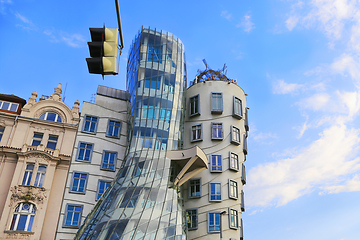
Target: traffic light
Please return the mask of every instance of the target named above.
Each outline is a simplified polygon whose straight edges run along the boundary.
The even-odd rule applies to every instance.
[[[91,35],[92,42],[88,42],[89,49],[91,58],[86,58],[87,63],[89,71],[89,73],[105,75],[117,75],[117,53],[118,33],[118,29],[114,28],[108,28],[102,27],[104,28],[89,28]]]

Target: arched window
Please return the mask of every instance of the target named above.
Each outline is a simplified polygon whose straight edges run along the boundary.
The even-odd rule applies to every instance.
[[[61,117],[57,114],[52,112],[47,112],[43,114],[38,118],[40,119],[50,121],[58,122],[62,122],[62,121]]]
[[[35,215],[36,209],[35,205],[30,203],[19,203],[15,209],[13,217],[10,228],[10,230],[17,231],[31,231]]]

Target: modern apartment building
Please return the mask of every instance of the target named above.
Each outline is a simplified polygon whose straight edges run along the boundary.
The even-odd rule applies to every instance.
[[[128,92],[103,86],[98,86],[95,103],[84,102],[82,107],[80,124],[77,133],[73,154],[71,158],[71,164],[68,175],[57,229],[56,239],[73,239],[80,225],[113,180],[123,161],[127,144],[127,131],[129,95]]]
[[[0,214],[0,239],[28,239],[32,240],[45,239],[54,239],[63,195],[72,152],[79,121],[79,101],[76,101],[71,110],[61,99],[61,84],[59,84],[51,96],[43,96],[37,101],[37,93],[33,92],[27,103],[22,99],[12,95],[0,94]]]
[[[75,239],[199,239],[206,239],[221,234],[224,239],[242,240],[241,212],[245,209],[242,187],[246,181],[244,164],[247,152],[246,143],[248,127],[247,119],[246,96],[244,92],[234,81],[219,73],[212,71],[198,77],[190,87],[186,90],[186,68],[184,56],[184,47],[180,40],[169,33],[143,28],[133,41],[128,60],[127,73],[127,89],[130,94],[131,116],[130,137],[131,141],[124,162],[114,181],[90,213],[77,234]],[[211,78],[201,78],[210,74]]]

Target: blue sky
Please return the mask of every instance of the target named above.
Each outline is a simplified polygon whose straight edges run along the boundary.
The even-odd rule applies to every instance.
[[[90,40],[89,27],[117,27],[114,1],[89,1],[0,0],[0,65],[1,93],[14,94],[28,100],[32,91],[37,91],[38,96],[51,94],[58,83],[62,83],[66,103],[72,107],[75,100],[90,101],[99,84],[125,90],[125,74],[128,51],[131,41],[142,25],[168,31],[179,37],[185,46],[188,74],[188,80],[193,80],[198,69],[204,69],[202,58],[214,69],[221,69],[225,62],[228,67],[227,77],[235,78],[248,95],[250,130],[247,163],[247,184],[245,188],[246,211],[243,215],[245,240],[269,239],[284,240],[314,239],[319,240],[358,240],[360,235],[360,157],[359,153],[360,131],[359,113],[360,107],[360,2],[349,0],[278,1],[274,0],[252,1],[164,1],[120,1],[125,47],[121,56],[119,76],[102,77],[88,74],[85,58],[89,56],[87,44]]]

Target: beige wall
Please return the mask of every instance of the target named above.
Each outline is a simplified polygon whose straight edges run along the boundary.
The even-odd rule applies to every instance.
[[[71,110],[61,99],[61,85],[55,88],[54,93],[47,99],[37,101],[37,93],[33,92],[27,103],[23,108],[20,116],[12,116],[12,121],[9,125],[9,114],[0,113],[0,126],[5,120],[5,129],[3,137],[0,143],[0,157],[1,161],[0,172],[0,239],[42,239],[46,240],[54,238],[59,215],[59,211],[63,194],[72,151],[79,120],[79,105],[77,100]],[[10,228],[15,208],[19,203],[30,203],[35,205],[36,209],[35,217],[31,231],[22,231]],[[42,188],[34,185],[37,170],[39,165],[46,165],[46,172]],[[30,184],[23,187],[22,182],[27,164],[35,164]],[[58,114],[62,119],[62,123],[38,119],[42,114],[48,112],[52,112]],[[55,150],[46,148],[49,135],[57,135],[58,139]],[[40,146],[31,146],[34,132],[43,133],[43,137]]]

